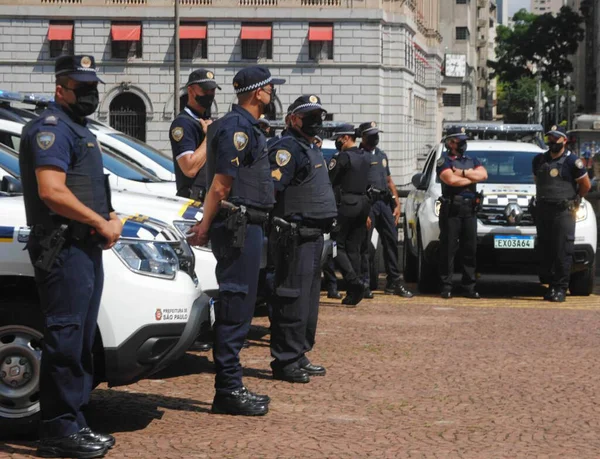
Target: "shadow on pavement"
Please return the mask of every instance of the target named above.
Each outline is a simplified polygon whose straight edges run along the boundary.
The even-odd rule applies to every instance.
[[[10,441],[11,444],[0,443],[0,454],[5,453],[9,455],[14,455],[18,454],[22,455],[35,456],[35,451],[37,447],[37,442],[14,441]]]

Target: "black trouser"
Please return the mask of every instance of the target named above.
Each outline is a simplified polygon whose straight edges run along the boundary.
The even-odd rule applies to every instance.
[[[43,340],[40,379],[41,438],[68,436],[88,426],[81,410],[88,404],[93,384],[93,361],[92,348],[96,334],[97,320],[104,279],[101,248],[97,246],[80,246],[67,243],[60,252],[49,273],[35,267],[35,277],[44,319],[44,336]],[[32,235],[28,247],[32,263],[37,260],[42,250],[35,236]]]
[[[442,291],[450,291],[452,287],[452,277],[454,273],[454,262],[456,253],[459,248],[463,266],[462,285],[468,291],[474,291],[476,279],[477,220],[472,200],[456,200],[452,202],[443,202],[440,209],[439,223],[440,231],[439,262],[440,275],[442,286]]]
[[[343,203],[339,208],[338,217],[339,232],[336,237],[337,247],[337,257],[336,261],[341,272],[347,284],[355,284],[360,282],[361,266],[361,248],[364,242],[365,236],[367,231],[366,224],[367,217],[369,213],[369,202],[367,196],[353,196],[354,205],[350,206]]]
[[[573,211],[562,208],[556,205],[538,202],[536,209],[537,247],[540,258],[540,277],[549,279],[550,287],[559,288],[566,291],[569,285],[570,272],[573,259],[576,219]]]
[[[287,370],[297,367],[304,366],[310,362],[305,354],[314,347],[318,316],[320,285],[320,266],[323,247],[323,235],[316,237],[299,240],[294,253],[290,254],[290,247],[285,247],[283,243],[276,242],[271,246],[275,251],[277,259],[275,266],[275,293],[272,299],[271,354],[275,360],[270,365],[275,370]]]
[[[384,200],[378,200],[372,204],[370,214],[372,224],[371,228],[368,232],[364,253],[368,257],[366,261],[367,269],[363,269],[363,273],[366,277],[364,280],[369,283],[369,275],[378,274],[375,266],[374,247],[371,251],[371,239],[374,228],[378,232],[381,243],[382,243],[384,262],[387,278],[387,285],[389,286],[398,281],[401,277],[398,265],[398,236],[393,213],[390,206]]]

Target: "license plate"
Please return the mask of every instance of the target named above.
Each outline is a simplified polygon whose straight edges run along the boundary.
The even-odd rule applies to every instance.
[[[498,235],[494,237],[494,249],[534,249],[534,236],[528,236]]]

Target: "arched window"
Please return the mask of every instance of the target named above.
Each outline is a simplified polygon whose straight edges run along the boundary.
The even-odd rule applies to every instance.
[[[111,101],[109,108],[109,122],[110,126],[135,138],[142,141],[146,141],[146,108],[142,98],[131,92],[122,92]]]

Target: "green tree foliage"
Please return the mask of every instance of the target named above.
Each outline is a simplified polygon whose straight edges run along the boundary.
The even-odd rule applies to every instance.
[[[584,39],[584,30],[581,26],[584,19],[579,13],[574,11],[570,7],[564,6],[556,16],[550,13],[539,15],[532,14],[523,9],[517,12],[513,17],[514,25],[513,29],[500,25],[497,30],[496,62],[490,61],[489,65],[501,82],[512,83],[523,77],[531,77],[532,73],[528,64],[535,63],[538,70],[542,72],[542,79],[551,83],[562,82],[565,76],[572,72],[573,68],[568,56],[576,52],[580,41]]]

